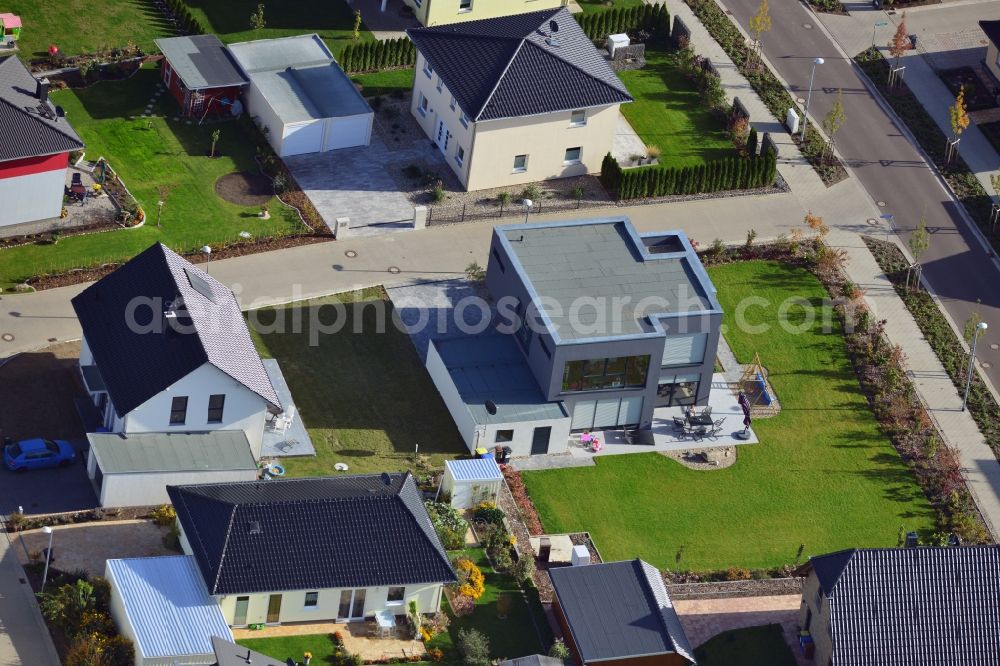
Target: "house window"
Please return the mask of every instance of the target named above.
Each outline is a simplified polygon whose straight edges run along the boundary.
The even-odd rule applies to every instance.
[[[640,388],[645,386],[650,360],[650,355],[570,361],[565,364],[562,391],[569,392],[630,388]]]
[[[472,9],[472,0],[460,0],[459,5],[459,12],[470,12]]]
[[[571,127],[576,127],[585,126],[587,122],[586,109],[582,109],[580,110],[575,110],[571,112]]]
[[[215,395],[211,395],[209,400],[207,422],[210,423],[221,423],[223,419],[223,415],[225,400],[225,394],[217,394]]]
[[[318,599],[319,591],[311,591],[305,593],[304,600],[304,607],[308,609],[317,608],[318,606]]]
[[[564,159],[564,164],[568,165],[577,164],[581,162],[582,151],[581,147],[566,148]]]
[[[439,93],[442,92],[443,86],[443,81],[439,75],[438,77],[436,87],[436,88]]]
[[[460,166],[462,165],[465,157],[465,152],[463,147],[459,146],[456,153],[455,157],[456,163]]]
[[[455,97],[453,95],[449,106],[452,111],[456,110],[457,105],[457,101]]]
[[[426,97],[420,92],[418,110],[422,116],[426,117],[428,112],[428,101]]]
[[[173,397],[171,404],[170,419],[169,421],[170,425],[181,425],[185,424],[188,399],[186,396]]]
[[[496,432],[495,443],[508,443],[512,441],[514,432],[511,428],[507,430],[499,430]]]
[[[505,273],[505,266],[497,249],[498,248],[493,248],[491,255],[494,259],[496,264],[500,269],[501,273]]]
[[[172,77],[172,69],[169,64],[170,63],[165,63],[164,68],[164,79],[165,87],[169,88],[171,83]]]
[[[521,155],[516,155],[514,159],[513,166],[513,173],[519,173],[527,171],[527,164],[528,154],[523,154]]]
[[[433,69],[427,60],[425,59],[423,70],[424,74],[430,79],[433,77]]]
[[[463,127],[468,128],[470,120],[469,119],[464,110],[461,114],[461,116],[460,121],[463,126]]]
[[[405,594],[405,587],[389,587],[388,590],[387,601],[387,605],[403,605]]]

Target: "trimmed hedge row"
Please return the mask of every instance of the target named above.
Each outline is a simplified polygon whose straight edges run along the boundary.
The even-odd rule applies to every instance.
[[[393,68],[410,67],[414,66],[416,59],[416,50],[414,45],[406,36],[389,40],[349,44],[342,51],[339,62],[344,71],[350,73],[356,73],[374,71]]]
[[[776,175],[776,159],[770,150],[763,155],[755,155],[749,158],[734,157],[713,161],[702,165],[687,167],[668,167],[658,166],[624,170],[611,154],[606,155],[602,163],[601,182],[608,190],[616,193],[619,200],[680,195],[686,195],[763,187],[773,185]]]
[[[578,14],[574,16],[590,40],[604,42],[609,34],[631,33],[638,31],[645,31],[657,41],[666,41],[670,34],[671,20],[665,4],[645,5],[626,8],[617,8],[602,12],[589,14]]]
[[[208,32],[205,26],[197,19],[193,15],[190,9],[184,0],[165,0],[166,5],[177,21],[180,29],[192,35],[204,34]]]

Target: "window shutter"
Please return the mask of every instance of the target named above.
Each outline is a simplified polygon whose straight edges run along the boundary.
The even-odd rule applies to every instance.
[[[698,364],[704,361],[707,344],[708,334],[699,333],[696,334],[668,335],[665,340],[664,349],[661,366],[666,367],[670,366]]]

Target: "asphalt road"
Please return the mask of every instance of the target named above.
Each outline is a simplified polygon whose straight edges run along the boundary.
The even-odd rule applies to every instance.
[[[930,248],[923,259],[925,276],[960,328],[977,308],[991,327],[979,342],[978,357],[992,366],[986,370],[995,386],[1000,388],[1000,347],[991,350],[990,344],[1000,343],[1000,276],[989,257],[919,153],[870,94],[849,60],[845,59],[823,31],[816,26],[817,20],[798,0],[770,0],[773,28],[763,39],[763,52],[797,96],[806,99],[813,59],[818,56],[826,61],[816,69],[810,112],[811,118],[822,119],[836,100],[837,89],[842,90],[847,120],[837,136],[838,149],[875,202],[886,202],[882,212],[893,214],[898,231],[906,241],[924,214],[931,235]],[[745,29],[760,0],[721,0]]]

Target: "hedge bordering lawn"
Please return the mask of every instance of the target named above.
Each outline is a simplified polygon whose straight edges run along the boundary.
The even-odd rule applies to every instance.
[[[906,271],[909,265],[899,249],[894,244],[868,237],[863,237],[867,246],[916,321],[921,331],[946,370],[957,390],[963,391],[967,373],[968,353],[932,297],[927,292],[910,290],[905,287]],[[1000,459],[1000,407],[977,372],[973,376],[968,402],[968,409],[994,453]]]
[[[930,115],[904,82],[899,83],[891,93],[887,87],[889,64],[877,49],[868,49],[854,58],[856,62],[877,88],[883,97],[907,126],[947,183],[956,197],[995,249],[1000,250],[1000,238],[989,230],[989,221],[993,201],[959,154],[949,166],[945,161],[945,147],[947,138]]]
[[[604,42],[609,34],[644,32],[658,41],[665,41],[669,38],[671,22],[666,6],[662,4],[647,4],[639,6],[615,8],[604,12],[575,14],[575,18],[586,35],[594,42]]]
[[[416,60],[416,47],[408,37],[402,37],[383,41],[365,42],[347,45],[342,52],[339,62],[346,73],[357,73],[379,71],[387,69],[413,67]]]
[[[712,37],[717,41],[777,120],[782,123],[789,108],[799,108],[785,88],[770,69],[763,64],[753,70],[745,67],[748,49],[744,37],[732,20],[724,14],[714,0],[684,0]],[[824,156],[826,142],[811,123],[807,129],[807,142],[801,142],[796,134],[793,138],[803,154],[826,185],[831,186],[847,177],[847,173],[838,157],[832,162]]]
[[[776,161],[772,151],[768,150],[764,155],[741,158],[734,157],[691,167],[671,167],[655,166],[624,170],[610,153],[605,156],[601,171],[601,182],[609,192],[614,192],[619,200],[705,193],[766,187],[773,185],[776,175]]]

